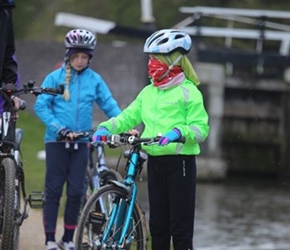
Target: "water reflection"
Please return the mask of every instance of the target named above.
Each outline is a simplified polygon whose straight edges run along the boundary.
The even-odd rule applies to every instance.
[[[197,187],[195,234],[194,240],[196,250],[290,250],[290,195],[289,186],[282,182],[275,182],[251,180],[233,180],[222,183],[212,184],[199,183]],[[148,205],[147,198],[146,181],[138,183],[139,189],[139,200],[142,206],[148,214]]]

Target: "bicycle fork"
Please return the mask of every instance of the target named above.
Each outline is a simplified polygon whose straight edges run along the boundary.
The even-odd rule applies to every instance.
[[[122,249],[128,244],[132,241],[132,237],[133,225],[132,226],[134,208],[137,194],[137,186],[132,184],[130,195],[127,196],[127,200],[120,197],[115,201],[107,227],[104,233],[101,243],[102,246],[105,245],[109,238],[112,237],[111,233],[113,228],[115,228],[115,232],[113,236],[113,243],[112,247],[116,247],[113,249]],[[128,191],[127,187],[126,189],[127,193]]]

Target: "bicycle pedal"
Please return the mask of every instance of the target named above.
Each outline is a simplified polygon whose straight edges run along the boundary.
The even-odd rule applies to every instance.
[[[106,221],[106,219],[105,214],[98,212],[96,212],[92,211],[89,216],[89,223],[91,223],[93,227],[94,232],[98,234],[101,232],[102,228]]]
[[[28,201],[31,208],[42,208],[44,203],[44,193],[41,191],[32,191],[29,196]]]

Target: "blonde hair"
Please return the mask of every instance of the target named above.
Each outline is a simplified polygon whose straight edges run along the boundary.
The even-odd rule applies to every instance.
[[[65,85],[65,89],[63,94],[63,98],[67,101],[69,101],[70,97],[69,89],[69,85],[71,77],[71,66],[69,62],[67,62],[66,65],[65,69],[66,69]]]

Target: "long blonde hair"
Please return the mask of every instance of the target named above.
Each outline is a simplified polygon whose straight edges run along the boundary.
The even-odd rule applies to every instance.
[[[69,89],[69,85],[71,77],[71,66],[69,62],[67,62],[65,68],[66,72],[65,81],[65,89],[63,94],[63,98],[67,101],[69,101],[70,97]]]

